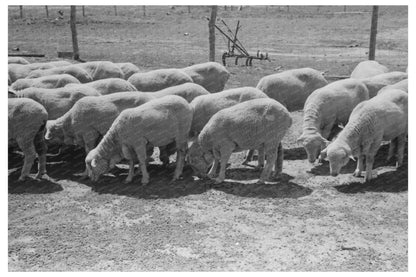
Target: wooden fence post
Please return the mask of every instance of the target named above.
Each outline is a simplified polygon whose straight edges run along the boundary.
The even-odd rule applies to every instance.
[[[49,6],[45,5],[46,15],[47,18],[49,18],[49,14],[48,7]]]
[[[82,6],[82,14],[84,18],[85,16],[85,6]]]
[[[212,6],[211,9],[211,15],[208,26],[209,26],[209,61],[215,61],[215,25],[217,14],[217,6]]]
[[[146,6],[143,6],[143,16],[146,17]]]
[[[76,6],[71,6],[70,13],[70,25],[72,38],[73,50],[73,59],[76,60],[80,60],[79,53],[78,41],[77,37],[76,22]]]
[[[114,6],[114,13],[116,17],[117,15],[117,6]]]
[[[19,6],[20,14],[20,18],[23,18],[23,6]]]
[[[376,39],[377,32],[378,14],[378,6],[373,6],[372,14],[371,27],[370,39],[369,52],[369,60],[373,60],[375,59]]]

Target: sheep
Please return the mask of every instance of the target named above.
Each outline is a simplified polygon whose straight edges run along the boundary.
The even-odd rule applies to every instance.
[[[90,178],[95,182],[100,175],[108,171],[113,154],[121,151],[125,157],[132,160],[136,155],[140,163],[140,167],[142,174],[141,184],[145,185],[149,183],[149,175],[146,168],[146,147],[147,143],[157,147],[167,145],[175,141],[177,152],[177,158],[176,167],[172,181],[177,180],[182,173],[187,145],[187,141],[192,119],[192,110],[187,101],[180,97],[175,95],[169,95],[149,102],[139,107],[123,110],[114,122],[97,147],[89,152],[85,160],[87,170]]]
[[[80,84],[80,82],[74,77],[70,75],[66,74],[60,74],[56,75],[51,75],[37,78],[33,79],[20,79],[13,83],[11,86],[12,89],[18,91],[18,90],[22,90],[29,87],[48,88],[54,88],[63,87],[68,84],[71,83]]]
[[[381,74],[389,72],[389,70],[386,66],[382,65],[376,61],[370,60],[366,61],[363,61],[358,64],[351,73],[350,78],[359,79],[372,77]]]
[[[351,114],[349,122],[334,141],[330,144],[322,151],[321,155],[329,160],[330,166],[330,175],[337,176],[343,166],[347,164],[350,158],[358,157],[357,167],[353,174],[355,176],[360,177],[365,165],[365,182],[372,179],[377,176],[372,171],[374,158],[380,146],[382,141],[397,140],[397,168],[402,165],[408,125],[408,96],[406,92],[396,89],[391,89],[391,91],[381,94],[369,100],[358,104]],[[389,152],[389,156],[393,156],[392,147]]]
[[[388,85],[392,85],[398,82],[408,78],[408,74],[403,72],[395,71],[394,72],[390,72],[382,74],[377,75],[372,77],[361,79],[367,87],[369,91],[369,94],[370,98],[376,96],[378,91],[384,87]]]
[[[278,157],[279,160],[276,167],[276,174],[279,175],[282,171],[283,154],[277,157],[278,146],[281,149],[281,141],[286,132],[292,124],[292,120],[288,111],[284,106],[275,100],[268,98],[258,98],[260,99],[249,100],[221,110],[212,116],[200,133],[197,139],[191,146],[189,150],[189,162],[195,170],[204,176],[210,161],[215,160],[208,174],[208,177],[214,178],[219,162],[221,163],[219,175],[215,179],[215,183],[220,183],[224,181],[226,164],[233,152],[249,149],[258,149],[266,154],[266,164],[260,176],[260,182],[264,182],[269,178]]]
[[[227,108],[242,102],[259,98],[268,98],[268,96],[259,90],[253,87],[242,87],[238,88],[230,89],[217,93],[199,96],[194,99],[190,104],[194,111],[194,116],[192,122],[190,134],[191,137],[196,137],[206,124],[212,116],[222,109]]]
[[[132,63],[126,62],[128,63],[115,63],[121,70],[122,71],[124,75],[124,79],[126,80],[132,75],[136,73],[140,72],[140,70],[137,66]]]
[[[136,73],[131,76],[128,80],[138,91],[149,92],[158,91],[168,87],[178,85],[189,82],[192,83],[192,78],[185,73],[179,69],[160,69],[142,73]]]
[[[122,92],[120,93],[94,97],[87,96],[77,101],[69,111],[59,118],[53,121],[48,121],[45,138],[55,143],[60,144],[78,145],[84,147],[86,155],[98,144],[98,140],[107,133],[113,122],[123,109],[137,107],[155,98],[149,94],[133,92]],[[87,173],[85,170],[83,177],[86,177]]]
[[[257,85],[257,88],[262,91],[271,98],[274,99],[284,105],[290,112],[302,109],[307,98],[312,92],[319,88],[323,87],[328,84],[327,80],[323,77],[322,72],[309,68],[302,68],[289,70],[283,72],[265,76],[266,77],[261,78]]]
[[[103,79],[80,85],[76,84],[69,84],[66,86],[76,86],[89,87],[94,89],[98,91],[101,95],[105,95],[114,93],[130,91],[137,91],[135,87],[132,84],[125,80],[120,78],[106,78],[108,79]]]
[[[8,64],[21,64],[26,65],[24,64],[29,64],[29,63],[25,58],[21,57],[8,57]]]
[[[148,92],[152,97],[157,98],[163,97],[169,95],[175,95],[179,96],[183,98],[189,103],[191,103],[195,98],[200,96],[203,95],[208,95],[210,94],[206,89],[199,85],[194,83],[185,83],[183,84],[166,88],[156,92]]]
[[[351,113],[355,106],[361,102],[369,99],[369,95],[368,90],[364,84],[359,79],[346,79],[334,82],[322,88],[315,90],[308,98],[305,103],[303,121],[303,132],[297,140],[297,142],[302,144],[306,151],[309,163],[314,163],[321,150],[324,149],[333,135],[333,129],[339,124],[346,124]]]
[[[113,78],[119,78],[124,79],[124,74],[120,67],[113,63],[108,61],[92,61],[94,62],[79,63],[76,65],[88,72],[91,77],[94,81],[102,79]]]
[[[40,69],[47,69],[51,68],[56,67],[71,65],[71,63],[66,61],[54,61],[52,62],[41,63],[21,64],[8,64],[8,74],[10,79],[12,83],[19,79],[26,78],[32,71]]]
[[[392,89],[399,89],[403,91],[408,92],[408,79],[405,79],[401,81],[394,84],[390,85],[384,87],[378,91],[377,95],[384,92],[384,91]]]
[[[45,126],[48,116],[47,112],[43,106],[31,99],[19,98],[8,99],[8,137],[9,147],[14,145],[15,141],[24,154],[24,162],[20,177],[19,176],[18,181],[24,181],[29,174],[35,158],[37,154],[39,159],[38,168],[38,172],[35,178],[39,178],[46,173],[46,152],[47,148],[44,139]]]
[[[20,91],[16,92],[16,96],[21,97],[30,98],[43,105],[48,113],[48,120],[53,120],[58,118],[65,114],[74,105],[76,101],[86,96],[101,96],[95,89],[89,87],[83,86],[72,86],[70,87],[63,87],[59,88],[49,89],[30,87]]]
[[[35,78],[51,75],[62,74],[68,74],[73,76],[78,79],[81,83],[87,83],[92,81],[92,78],[88,72],[81,68],[77,65],[67,65],[69,66],[54,67],[54,68],[39,70],[35,70],[30,73],[26,78],[30,79]]]
[[[183,68],[182,70],[188,75],[192,78],[193,82],[200,85],[212,93],[219,92],[223,90],[227,81],[228,81],[230,74],[226,68],[220,64],[215,62],[207,62],[205,63],[197,64]]]

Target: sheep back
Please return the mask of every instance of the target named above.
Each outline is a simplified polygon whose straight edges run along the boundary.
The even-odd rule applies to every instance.
[[[372,77],[361,79],[367,87],[369,91],[369,94],[370,98],[376,96],[379,90],[388,85],[392,85],[400,81],[408,78],[408,74],[403,72],[395,71],[394,72],[390,72],[382,74],[377,75]]]
[[[207,62],[205,63],[197,64],[187,67],[183,68],[183,71],[192,78],[193,82],[200,85],[212,93],[218,92],[223,90],[227,81],[229,80],[230,74],[226,68],[222,65],[216,62]]]
[[[21,57],[8,57],[8,64],[29,64],[29,63],[25,58]]]
[[[68,74],[75,77],[76,78],[82,83],[87,83],[92,81],[92,77],[90,76],[88,72],[76,65],[67,65],[69,66],[56,67],[48,69],[41,69],[32,71],[26,78],[36,78],[44,76],[59,74]]]
[[[16,90],[21,90],[29,87],[48,88],[54,88],[63,87],[68,84],[71,83],[80,84],[80,82],[74,77],[70,75],[66,74],[59,74],[57,75],[50,75],[32,79],[20,79],[14,82],[11,86],[12,89],[18,91]]]
[[[124,74],[122,70],[115,64],[111,62],[107,61],[94,61],[92,62],[80,63],[76,65],[78,66],[86,71],[87,71],[94,81],[97,80],[111,78],[119,78],[123,79],[124,78]]]
[[[388,68],[386,66],[382,65],[376,61],[370,60],[366,61],[361,62],[355,67],[350,76],[352,78],[358,79],[372,77],[381,74],[389,72]]]
[[[390,91],[390,89],[399,89],[405,92],[408,92],[408,79],[405,79],[392,85],[389,85],[384,87],[379,91],[378,91],[377,95],[381,94],[379,93],[384,93],[385,90]]]
[[[192,83],[192,78],[185,73],[179,69],[160,69],[142,73],[136,73],[131,76],[128,80],[138,91],[149,92],[158,91],[168,87],[178,85],[189,82]]]
[[[175,95],[179,96],[183,98],[189,103],[198,96],[211,94],[206,90],[206,89],[199,85],[194,83],[185,83],[183,84],[166,88],[162,90],[155,92],[150,92],[150,93],[154,98],[158,98],[163,97],[169,95]]]
[[[121,70],[122,71],[124,75],[124,79],[127,80],[132,75],[136,73],[140,72],[140,70],[137,66],[132,63],[126,62],[128,63],[115,63]]]
[[[258,82],[257,87],[267,95],[284,105],[289,111],[294,111],[302,109],[308,96],[315,90],[329,84],[320,72],[310,68],[301,68],[299,69],[288,70],[283,72],[270,75],[264,77]]]

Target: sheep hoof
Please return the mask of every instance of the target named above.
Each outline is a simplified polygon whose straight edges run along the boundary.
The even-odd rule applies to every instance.
[[[82,174],[81,176],[80,174],[80,180],[87,180],[88,179],[88,175],[86,175]]]
[[[145,179],[144,181],[142,178],[141,184],[144,186],[146,186],[149,182],[150,181]]]
[[[396,168],[399,168],[403,166],[403,162],[396,162]]]
[[[18,182],[24,182],[25,181],[27,176],[21,176],[18,178]]]
[[[46,175],[47,177],[46,172],[39,173],[41,172],[39,172],[35,177],[35,179],[40,179]]]
[[[132,178],[126,178],[123,183],[126,184],[128,184],[132,182]]]
[[[355,170],[353,174],[353,176],[357,177],[361,177],[361,171],[357,170]]]
[[[207,174],[206,177],[208,177],[210,179],[214,179],[216,174],[214,173],[210,174]]]
[[[263,166],[262,165],[258,165],[254,167],[254,171],[257,172],[261,171],[263,168]]]

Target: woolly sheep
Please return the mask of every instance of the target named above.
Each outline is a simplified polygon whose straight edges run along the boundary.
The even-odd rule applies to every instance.
[[[89,176],[95,182],[100,175],[108,171],[112,157],[116,153],[121,151],[125,157],[132,160],[136,155],[139,161],[142,174],[141,183],[145,185],[149,182],[149,175],[146,168],[146,147],[147,143],[157,147],[167,145],[174,141],[177,149],[177,158],[176,167],[172,181],[177,180],[182,173],[184,162],[185,154],[187,150],[187,139],[191,124],[192,118],[192,110],[188,103],[183,98],[173,95],[169,95],[149,102],[138,107],[124,110],[116,119],[97,147],[89,152],[85,160]],[[127,181],[131,181],[130,177]]]
[[[60,144],[78,145],[84,148],[87,155],[98,143],[99,138],[105,135],[120,112],[126,109],[139,106],[153,99],[152,96],[144,93],[130,92],[123,92],[119,93],[95,97],[85,97],[76,102],[70,110],[62,116],[56,120],[48,121],[45,138],[55,143]],[[83,175],[85,177],[88,171],[85,171]]]
[[[210,94],[206,89],[199,85],[194,83],[185,83],[183,84],[166,88],[156,92],[149,92],[149,93],[152,97],[157,98],[163,97],[169,95],[175,95],[179,96],[183,98],[189,103],[195,99],[195,98],[200,96],[203,95],[208,95]]]
[[[149,92],[158,91],[168,87],[178,85],[189,82],[192,83],[192,79],[180,69],[160,69],[142,73],[136,73],[131,76],[128,80],[138,91]]]
[[[24,181],[29,174],[35,158],[37,154],[39,158],[38,171],[36,178],[39,178],[46,173],[46,152],[47,148],[44,139],[44,130],[48,115],[44,107],[40,104],[31,99],[19,98],[14,98],[12,99],[8,99],[8,136],[9,146],[13,146],[15,141],[24,154],[24,162],[19,181]]]
[[[119,78],[124,79],[124,74],[120,67],[113,63],[108,61],[92,61],[94,62],[79,63],[76,65],[88,72],[91,77],[94,81],[102,79],[113,78]]]
[[[405,79],[392,85],[389,85],[384,87],[378,91],[377,95],[380,95],[378,94],[382,93],[387,90],[390,91],[390,89],[399,89],[405,92],[408,92],[408,79]]]
[[[81,68],[77,65],[67,65],[69,66],[56,67],[48,69],[39,70],[35,70],[30,73],[26,78],[30,79],[32,78],[36,78],[50,75],[63,74],[68,74],[74,77],[80,81],[82,83],[87,83],[92,81],[92,77],[90,76],[88,72]]]
[[[210,178],[214,177],[219,163],[221,164],[219,174],[215,181],[217,184],[223,182],[225,178],[225,169],[232,152],[250,149],[258,149],[266,154],[266,164],[261,174],[260,181],[263,182],[268,179],[276,162],[276,158],[280,159],[276,168],[276,174],[280,174],[282,170],[283,155],[277,156],[278,147],[281,146],[281,141],[287,131],[292,124],[292,120],[288,111],[285,107],[275,100],[268,98],[263,98],[243,102],[233,106],[221,110],[212,116],[199,135],[195,143],[190,147],[188,156],[190,163],[196,171],[204,175],[209,164],[213,158],[214,162],[208,175]]]
[[[71,83],[80,84],[80,82],[74,77],[70,75],[66,74],[59,74],[57,75],[52,75],[31,79],[20,79],[13,83],[11,86],[12,89],[18,91],[18,90],[22,90],[29,87],[48,88],[54,88],[63,87],[68,84]]]
[[[78,100],[86,96],[101,96],[95,89],[89,87],[81,86],[72,86],[70,87],[66,87],[50,89],[38,88],[33,87],[27,88],[16,93],[18,97],[30,98],[43,105],[48,113],[48,120],[53,120],[58,118],[65,114]]]
[[[55,61],[51,62],[42,63],[20,64],[9,64],[8,67],[8,74],[10,79],[12,83],[19,79],[26,78],[32,71],[40,69],[47,69],[51,68],[56,67],[71,65],[71,63],[66,61]]]
[[[181,69],[192,78],[193,82],[200,85],[212,93],[218,92],[223,90],[227,81],[229,80],[230,74],[226,68],[222,65],[218,63],[214,62],[207,62],[205,63],[197,64]]]
[[[130,83],[127,81],[123,79],[117,78],[107,78],[80,85],[70,84],[66,86],[70,87],[68,86],[74,86],[89,87],[94,89],[98,91],[101,95],[105,95],[114,93],[130,91],[137,91],[135,87]]]
[[[346,124],[351,113],[355,106],[361,102],[369,99],[368,91],[365,85],[359,79],[347,79],[334,82],[322,88],[318,89],[311,94],[306,101],[304,109],[303,124],[303,133],[296,141],[302,144],[306,151],[310,163],[314,162],[322,149],[324,149],[328,143],[327,139],[331,139],[333,128],[340,124]]]
[[[382,65],[376,61],[370,60],[366,61],[363,61],[358,64],[354,69],[351,74],[350,77],[355,79],[359,79],[371,77],[381,74],[389,72],[388,68],[386,66]]]
[[[348,123],[336,139],[323,150],[321,155],[328,158],[330,165],[330,172],[332,176],[337,176],[341,168],[347,164],[350,158],[358,157],[357,168],[353,175],[359,177],[364,169],[364,157],[365,159],[365,181],[368,181],[375,177],[372,171],[374,158],[380,146],[382,141],[397,140],[397,167],[401,166],[403,162],[403,156],[408,123],[408,96],[406,92],[396,89],[392,90],[377,96],[367,101],[362,102],[353,110]],[[389,157],[393,155],[392,150],[395,148],[390,148]]]
[[[258,82],[257,87],[259,89],[271,98],[274,99],[284,105],[290,112],[302,109],[307,98],[312,92],[319,88],[323,87],[328,84],[321,72],[311,68],[302,68],[298,69],[288,70],[283,72],[270,75],[264,77]]]
[[[25,58],[21,57],[8,57],[8,64],[29,64],[29,63]]]
[[[127,62],[128,63],[115,63],[115,65],[116,65],[120,68],[124,75],[124,79],[127,80],[132,75],[136,73],[140,72],[140,69],[135,65],[131,63]]]
[[[408,74],[403,72],[395,71],[394,72],[390,72],[382,74],[377,75],[372,77],[361,79],[367,87],[369,91],[369,97],[371,98],[377,95],[378,91],[384,87],[388,85],[392,85],[398,82],[408,78]]]
[[[193,137],[197,136],[212,116],[222,109],[227,108],[242,102],[259,98],[268,98],[268,96],[259,90],[255,88],[251,87],[241,87],[239,88],[229,89],[218,93],[210,94],[196,97],[190,104],[194,111],[194,116],[192,122],[190,134],[192,138]]]

